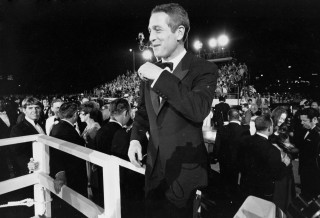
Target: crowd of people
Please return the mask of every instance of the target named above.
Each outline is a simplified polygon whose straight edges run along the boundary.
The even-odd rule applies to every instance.
[[[185,49],[184,44],[188,36],[190,25],[188,14],[179,4],[172,3],[157,6],[152,10],[149,22],[150,40],[155,56],[163,62],[153,63],[147,62],[140,67],[137,74],[124,75],[96,90],[95,94],[115,98],[110,102],[98,97],[94,102],[83,96],[53,96],[46,98],[27,97],[23,99],[0,99],[0,130],[1,138],[16,137],[37,134],[44,134],[127,160],[137,167],[146,166],[145,177],[120,168],[121,203],[132,199],[136,202],[144,201],[145,210],[134,208],[139,214],[134,214],[126,204],[122,204],[122,217],[175,218],[188,218],[200,216],[196,203],[199,199],[197,193],[212,184],[210,162],[203,137],[203,120],[207,125],[216,127],[215,151],[220,167],[221,186],[224,197],[229,200],[228,205],[240,205],[246,197],[252,195],[273,202],[285,213],[292,215],[289,207],[296,195],[292,169],[292,161],[299,157],[299,170],[301,182],[301,193],[311,199],[317,198],[320,193],[319,148],[320,144],[319,121],[319,102],[303,101],[302,108],[281,106],[271,109],[258,96],[256,100],[244,98],[240,106],[230,107],[222,96],[219,99],[220,103],[214,106],[214,110],[210,111],[215,93],[218,76],[218,67],[213,63],[200,59]],[[62,186],[67,184],[72,189],[103,207],[103,194],[102,170],[97,166],[58,150],[50,147],[50,175],[53,179],[55,192],[60,194]],[[30,170],[29,160],[32,156],[32,141],[23,144],[0,147],[0,179],[4,180],[28,174]],[[52,217],[84,217],[53,196],[52,209]],[[0,214],[6,217],[24,217],[33,215],[33,208],[24,208],[20,207],[15,210],[7,210]],[[32,186],[2,196],[4,201],[14,198],[23,199],[32,196]],[[138,111],[134,110],[138,101]],[[227,74],[226,80],[230,79]]]
[[[273,202],[278,207],[289,217],[295,217],[298,213],[292,209],[294,200],[298,194],[307,201],[311,201],[320,197],[320,127],[319,123],[320,119],[319,113],[320,109],[318,101],[309,101],[303,100],[300,105],[293,107],[289,105],[281,106],[277,106],[272,109],[265,107],[259,107],[251,101],[231,109],[222,96],[219,104],[215,105],[212,122],[217,129],[215,145],[216,158],[219,163],[222,185],[225,195],[228,199],[239,207],[238,201],[243,202],[245,198],[251,195]],[[294,181],[293,168],[292,161],[299,160],[299,172],[300,180],[299,189],[295,189],[297,181]]]
[[[1,138],[14,137],[37,134],[44,134],[86,147],[127,160],[129,160],[127,155],[132,124],[134,116],[134,110],[126,99],[119,98],[100,106],[99,103],[83,98],[81,102],[77,101],[64,101],[59,98],[53,98],[51,102],[46,101],[48,100],[41,101],[34,97],[26,97],[22,102],[22,111],[18,114],[18,110],[11,110],[15,107],[15,102],[5,101],[2,97],[0,100],[0,126]],[[50,148],[50,174],[54,179],[54,188],[58,194],[65,183],[79,193],[87,197],[103,207],[103,191],[102,168],[86,162],[78,158],[55,149]],[[0,155],[1,181],[12,178],[28,174],[29,170],[27,166],[32,156],[32,142],[5,147],[1,147]],[[143,197],[143,177],[139,175],[122,170],[121,176],[122,186],[122,200],[130,199],[141,200]],[[20,209],[4,211],[6,215],[20,217],[26,214],[33,214],[32,208],[18,208]],[[68,216],[68,207],[63,206],[63,202],[56,200],[57,203],[53,204],[53,208],[64,208],[66,211],[54,210],[54,216],[59,217]],[[17,196],[26,198],[32,196],[32,190],[28,189],[4,196],[3,200]],[[137,178],[129,184],[123,182],[130,177],[132,179]],[[80,213],[76,215],[82,217]]]

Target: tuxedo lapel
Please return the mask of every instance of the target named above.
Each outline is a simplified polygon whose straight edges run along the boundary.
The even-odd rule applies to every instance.
[[[39,133],[33,125],[26,120],[25,120],[23,121],[22,121],[24,125],[25,131],[27,133],[31,135],[32,134],[39,134]]]
[[[150,96],[153,108],[156,114],[157,114],[157,113],[159,109],[159,96],[152,90],[151,85],[153,81],[149,81],[147,84],[150,88],[149,87],[150,91]]]
[[[174,75],[181,80],[186,76],[189,71],[190,64],[192,60],[192,56],[191,54],[187,52],[186,54],[179,63],[175,69],[174,68],[173,75]],[[166,101],[167,100],[162,99],[162,100],[159,107],[158,111],[156,111],[157,116],[163,107]]]

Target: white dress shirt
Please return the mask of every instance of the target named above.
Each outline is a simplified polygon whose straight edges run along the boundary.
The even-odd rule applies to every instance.
[[[169,61],[164,61],[162,58],[162,62],[164,63],[167,62],[171,62],[173,63],[173,67],[172,71],[168,68],[170,67],[167,67],[164,69],[172,73],[180,62],[187,52],[185,49],[180,53],[180,54],[171,60]],[[151,87],[152,89],[154,85],[159,77],[160,77],[161,73],[160,73],[156,79],[155,77],[155,79],[151,85]]]
[[[6,111],[2,111],[4,112],[0,112],[0,119],[2,119],[5,124],[9,127],[10,127],[10,121],[6,113]]]

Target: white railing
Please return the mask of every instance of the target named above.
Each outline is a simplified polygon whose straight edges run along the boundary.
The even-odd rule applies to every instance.
[[[39,163],[39,168],[33,173],[19,177],[0,182],[0,195],[29,186],[34,184],[35,216],[44,215],[47,217],[51,217],[51,204],[47,202],[51,200],[50,193],[53,193],[65,201],[79,211],[88,217],[115,218],[121,218],[120,178],[119,175],[119,166],[121,166],[137,172],[143,174],[145,173],[145,169],[136,167],[129,162],[116,157],[109,155],[81,146],[52,137],[40,134],[38,135],[34,135],[19,137],[4,139],[0,139],[0,146],[6,146],[26,142],[33,142],[33,155],[34,161]],[[49,146],[75,156],[84,160],[103,167],[104,209],[97,205],[95,203],[66,186],[63,186],[61,191],[58,195],[54,190],[53,180],[49,175]]]

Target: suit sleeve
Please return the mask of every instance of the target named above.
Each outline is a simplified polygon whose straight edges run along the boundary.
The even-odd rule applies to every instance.
[[[207,115],[209,114],[213,99],[216,86],[217,76],[217,69],[216,65],[207,62],[203,62],[203,66],[197,66],[194,70],[197,74],[192,83],[192,87],[189,87],[182,82],[176,76],[165,70],[161,74],[157,81],[154,85],[153,89],[171,105],[185,117],[190,120],[196,122],[203,122]]]

